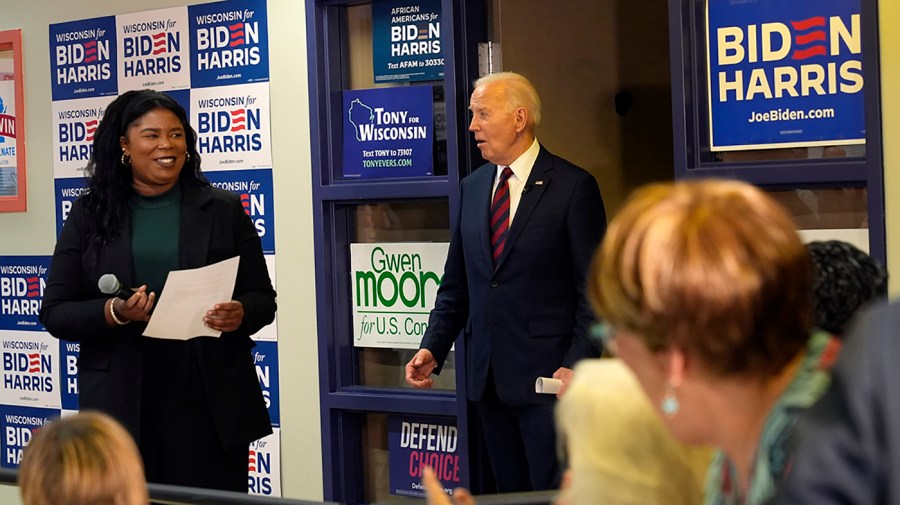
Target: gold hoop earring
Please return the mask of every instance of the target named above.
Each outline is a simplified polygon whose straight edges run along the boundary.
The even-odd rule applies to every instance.
[[[122,156],[121,157],[121,161],[122,165],[126,166],[130,166],[131,164],[131,157],[123,150]]]

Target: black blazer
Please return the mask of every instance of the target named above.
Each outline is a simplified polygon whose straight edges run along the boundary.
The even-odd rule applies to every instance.
[[[592,175],[541,147],[511,225],[504,250],[495,269],[492,258],[489,233],[489,214],[496,169],[494,164],[485,164],[461,181],[461,203],[449,249],[444,275],[421,347],[431,350],[439,365],[437,374],[461,329],[466,339],[466,379],[468,399],[476,401],[482,397],[489,367],[492,368],[498,394],[506,404],[521,405],[553,401],[552,395],[539,395],[534,392],[535,378],[551,376],[561,365],[572,369],[579,359],[599,356],[599,348],[590,341],[587,331],[594,318],[585,294],[585,279],[590,259],[606,228],[606,218],[599,187]]]
[[[194,347],[208,403],[218,435],[224,447],[245,444],[271,433],[271,425],[250,353],[254,343],[249,336],[274,320],[276,301],[258,236],[237,195],[214,187],[199,187],[184,180],[179,243],[179,269],[202,267],[237,255],[241,257],[233,298],[241,302],[245,313],[241,326],[234,332],[223,333],[220,338],[200,337],[189,341]],[[105,411],[122,422],[136,440],[140,440],[141,335],[147,323],[136,322],[111,329],[105,322],[104,306],[107,299],[97,288],[98,277],[113,272],[125,286],[136,286],[132,254],[130,220],[125,219],[121,235],[103,248],[98,259],[89,257],[82,200],[77,200],[60,235],[52,260],[40,314],[41,321],[52,335],[60,339],[81,342],[78,363],[80,408]]]

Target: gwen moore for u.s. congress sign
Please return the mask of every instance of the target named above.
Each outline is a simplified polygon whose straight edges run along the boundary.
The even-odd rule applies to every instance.
[[[437,291],[441,281],[449,243],[399,242],[395,243],[355,243],[350,245],[351,292],[353,312],[353,327],[354,345],[358,347],[374,347],[400,349],[417,349],[427,328],[430,310],[434,307]],[[390,209],[374,207],[372,219],[390,219]]]
[[[711,148],[715,151],[820,145],[861,144],[865,139],[862,56],[861,51],[862,38],[859,0],[835,0],[827,2],[812,0],[707,0],[708,78]]]

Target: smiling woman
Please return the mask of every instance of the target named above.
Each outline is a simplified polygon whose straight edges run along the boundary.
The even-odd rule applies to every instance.
[[[133,186],[138,193],[145,196],[153,196],[170,190],[179,179],[181,170],[186,160],[190,156],[187,152],[184,127],[178,117],[168,109],[158,108],[146,113],[131,124],[120,141],[123,153],[123,160],[130,160],[133,178]]]
[[[236,194],[211,186],[200,170],[197,137],[182,106],[164,93],[143,90],[124,93],[108,106],[94,136],[93,153],[87,167],[88,189],[73,205],[54,252],[41,309],[41,320],[53,337],[81,342],[78,364],[81,409],[96,409],[113,415],[136,438],[149,482],[247,491],[247,444],[272,432],[271,425],[249,350],[255,345],[249,336],[273,321],[276,305],[258,234]],[[202,316],[204,325],[221,333],[221,338],[199,337],[185,341],[147,338],[142,335],[169,272],[205,266],[237,256],[240,260],[232,298],[215,304]],[[127,300],[101,294],[97,279],[111,272],[126,286],[138,286]]]

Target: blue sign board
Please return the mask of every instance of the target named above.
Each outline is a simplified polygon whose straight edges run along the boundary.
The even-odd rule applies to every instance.
[[[239,195],[245,211],[250,218],[262,242],[262,246],[264,254],[274,254],[275,250],[274,231],[274,207],[272,173],[271,169],[252,169],[250,170],[207,171],[203,173],[214,186],[231,191]]]
[[[406,496],[426,496],[421,482],[423,466],[428,466],[432,468],[448,493],[458,487],[468,487],[466,480],[465,461],[460,458],[459,434],[454,419],[435,417],[400,415],[388,416],[388,448],[390,464],[389,477],[391,494]]]
[[[39,320],[39,311],[51,258],[47,256],[1,256],[0,261],[0,330],[44,331],[44,327]]]
[[[276,342],[260,341],[255,341],[256,344],[251,353],[257,373],[257,376],[266,402],[271,424],[276,427],[280,426],[279,368],[278,363],[278,347]]]
[[[80,353],[80,343],[61,340],[59,341],[60,349],[60,364],[59,368],[60,372],[60,381],[61,409],[66,410],[75,411],[79,409],[79,386],[77,370],[77,364]]]
[[[267,6],[265,0],[242,0],[210,3],[188,6],[191,52],[191,86],[195,88],[269,81]]]
[[[425,81],[442,79],[444,75],[444,60],[441,35],[441,0],[373,0],[372,4],[374,81],[378,83],[402,81]]]
[[[426,176],[433,174],[433,91],[431,86],[404,87],[343,91],[344,126],[343,131],[343,177],[348,178],[372,178]]]
[[[75,201],[86,189],[86,182],[84,177],[75,177],[73,178],[58,178],[54,179],[56,207],[57,211],[56,215],[57,231],[57,235],[60,234]]]
[[[117,52],[115,16],[109,16],[78,21],[50,25],[49,36],[51,59],[52,100],[58,100],[92,97],[117,94]]]
[[[752,0],[709,0],[707,37],[711,149],[715,151],[823,145],[840,145],[865,143],[865,129],[862,59],[862,31],[859,0],[812,1]]]
[[[60,418],[60,411],[56,409],[50,409],[18,406],[0,405],[0,429],[3,433],[2,450],[3,456],[0,462],[0,467],[14,469],[18,468],[25,448],[38,430],[55,419]]]

